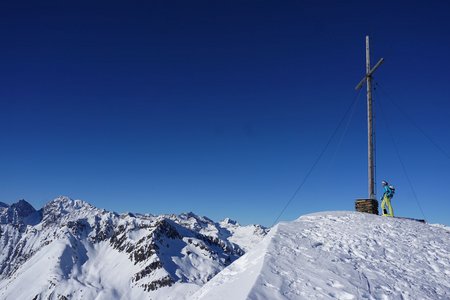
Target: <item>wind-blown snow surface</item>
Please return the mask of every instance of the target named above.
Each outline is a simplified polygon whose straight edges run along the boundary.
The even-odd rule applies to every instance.
[[[281,223],[274,227],[261,243],[217,275],[193,295],[192,299],[235,299],[374,299],[450,299],[450,231],[448,227],[430,225],[408,220],[397,219],[353,212],[330,212],[307,215],[289,223]]]
[[[241,256],[266,235],[267,229],[257,225],[240,226],[237,222],[227,219],[219,223],[192,213],[177,215],[162,215],[158,216],[134,214],[119,214],[99,209],[81,200],[75,200],[65,197],[59,197],[45,205],[41,210],[37,211],[26,201],[21,201],[10,206],[0,202],[0,299],[4,300],[31,299],[35,300],[56,299],[185,299],[224,268]]]

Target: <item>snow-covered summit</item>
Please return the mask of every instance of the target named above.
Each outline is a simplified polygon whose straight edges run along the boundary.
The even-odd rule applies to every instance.
[[[224,224],[234,225],[238,225],[240,224],[236,221],[229,218],[225,218],[225,219],[220,222],[220,223],[226,225]]]
[[[69,214],[75,211],[85,210],[92,210],[96,208],[90,204],[82,200],[75,200],[65,196],[60,196],[47,203],[43,208],[44,213],[46,212],[50,212],[64,214]]]
[[[277,224],[261,243],[213,278],[193,295],[192,299],[237,299],[423,299],[450,299],[450,231],[446,227],[429,225],[409,220],[381,217],[373,215],[353,212],[327,212],[303,216],[293,222]]]

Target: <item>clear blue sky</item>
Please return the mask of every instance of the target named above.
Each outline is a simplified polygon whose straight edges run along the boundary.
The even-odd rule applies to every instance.
[[[396,1],[165,1],[38,1],[3,1],[0,5],[0,201],[9,203],[24,198],[38,208],[60,194],[85,200],[99,207],[119,212],[176,213],[191,211],[218,220],[228,216],[244,224],[258,223],[270,226],[305,176],[356,95],[354,88],[365,72],[365,34],[371,35],[373,64],[382,56],[386,60],[374,76],[380,87],[374,95],[377,105],[377,183],[386,178],[398,188],[394,201],[395,214],[423,218],[378,109],[382,108],[398,146],[404,164],[426,217],[430,222],[450,224],[450,159],[424,136],[392,103],[392,98],[445,152],[450,153],[449,87],[450,47],[450,4],[446,1],[391,3]],[[361,94],[352,119],[348,116],[327,151],[281,219],[292,220],[305,213],[327,210],[353,210],[355,198],[367,197],[365,95]]]

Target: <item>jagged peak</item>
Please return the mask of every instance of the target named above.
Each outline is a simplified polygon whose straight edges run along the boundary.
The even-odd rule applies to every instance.
[[[187,213],[183,213],[178,216],[179,217],[186,220],[192,218],[196,220],[198,222],[210,223],[214,223],[215,222],[205,216],[200,216],[192,212],[185,212]]]
[[[14,203],[13,203],[10,205],[6,203],[0,201],[0,208],[29,208],[35,211],[35,208],[27,201],[23,199],[21,199]]]
[[[240,224],[236,221],[229,218],[227,218],[223,219],[220,223],[222,224],[226,224],[240,226]]]
[[[198,217],[195,213],[191,212],[183,212],[185,213],[181,213],[180,216],[181,217],[183,217],[187,219],[190,218],[198,218]]]
[[[81,209],[82,208],[95,208],[94,206],[85,201],[77,199],[75,200],[69,197],[65,196],[59,196],[53,200],[48,203],[47,205],[51,204],[52,205],[58,205],[65,208]]]
[[[23,211],[28,211],[33,212],[37,210],[30,204],[30,203],[23,199],[22,199],[17,202],[12,204],[10,207],[10,208],[14,208]]]
[[[39,215],[34,207],[28,202],[22,199],[13,204],[9,205],[2,203],[1,208],[2,208],[0,216],[0,224],[34,224],[39,221]]]
[[[64,215],[72,213],[78,211],[92,211],[97,209],[86,201],[80,200],[75,200],[69,197],[65,196],[59,196],[45,205],[42,210],[44,216],[49,214],[56,215]]]

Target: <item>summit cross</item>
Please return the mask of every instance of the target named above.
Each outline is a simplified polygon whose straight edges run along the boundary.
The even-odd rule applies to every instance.
[[[376,200],[375,185],[375,179],[374,150],[374,138],[373,119],[372,96],[372,75],[376,70],[384,61],[383,57],[377,62],[373,68],[371,68],[370,61],[370,57],[369,36],[366,36],[366,73],[364,77],[358,84],[354,89],[359,90],[363,85],[366,81],[367,91],[367,111],[368,133],[368,189],[369,199]]]

